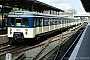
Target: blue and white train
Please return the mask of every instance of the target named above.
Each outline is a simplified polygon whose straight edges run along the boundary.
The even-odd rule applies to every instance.
[[[68,27],[82,23],[82,21],[78,19],[70,18],[66,17],[62,17],[53,15],[40,13],[27,11],[12,11],[14,12],[10,12],[8,16],[8,37],[10,41],[14,40],[15,42],[15,40],[21,42],[23,42],[26,37],[27,39],[30,38],[36,38],[37,41],[40,37],[42,37],[43,36],[52,34],[56,32],[57,31],[58,31],[63,28]]]

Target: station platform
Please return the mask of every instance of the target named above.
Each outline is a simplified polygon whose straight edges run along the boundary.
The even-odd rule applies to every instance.
[[[72,53],[69,59],[70,60],[90,60],[90,24],[88,24],[85,29],[77,44]]]

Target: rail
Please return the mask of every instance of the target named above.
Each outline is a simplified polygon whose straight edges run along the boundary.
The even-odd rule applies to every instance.
[[[60,60],[63,60],[67,54],[73,46],[74,44],[81,35],[84,30],[84,28],[80,33],[72,44],[63,56]],[[60,46],[59,47],[54,58],[54,60],[57,60],[59,55],[61,51]],[[83,26],[83,25],[82,26],[78,28],[77,26],[78,30]],[[77,30],[76,29],[76,31],[77,31]]]
[[[78,39],[81,35],[84,30],[84,28],[81,32],[72,44],[69,48],[61,59],[62,60],[63,60],[66,55],[70,50]]]

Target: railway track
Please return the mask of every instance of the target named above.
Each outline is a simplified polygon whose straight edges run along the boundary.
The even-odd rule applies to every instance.
[[[13,46],[5,45],[2,47],[0,47],[0,56],[2,56],[8,53],[10,53],[14,54],[18,52],[26,52],[24,53],[27,54],[28,52],[25,51],[28,51],[29,49],[29,53],[31,53],[33,55],[29,56],[31,60],[44,60],[42,59],[46,58],[46,56],[51,54],[51,52],[54,52],[58,47],[66,42],[70,37],[71,36],[74,34],[75,34],[75,32],[79,30],[82,26],[82,25],[75,27],[74,31],[70,31],[72,30],[64,32],[63,33],[53,37],[47,39],[46,41],[42,42],[39,44],[32,46],[27,46],[29,45],[25,46]]]
[[[1,48],[0,49],[0,56],[4,55],[8,53],[13,53],[25,51],[27,50],[36,48],[36,47],[44,45],[45,44],[38,44],[40,45],[30,46],[25,45],[27,46],[12,46],[8,45],[4,46]]]
[[[68,60],[69,57],[69,53],[70,54],[72,49],[74,49],[75,45],[80,37],[82,33],[84,30],[83,28],[79,33],[77,37],[76,37],[74,41],[70,46],[63,56],[61,57],[60,58],[61,52],[59,51],[61,51],[60,47],[61,49],[60,45],[59,48],[57,50],[57,52],[56,52],[53,60]],[[86,26],[84,25],[83,25],[84,27]],[[80,28],[79,27],[79,29],[80,29]]]
[[[4,48],[5,47],[9,45],[6,43],[2,44],[0,44],[0,49]]]

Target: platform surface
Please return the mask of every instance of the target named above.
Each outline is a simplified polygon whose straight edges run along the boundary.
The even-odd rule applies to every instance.
[[[84,31],[77,44],[70,57],[69,60],[90,60],[90,25],[88,24]]]

